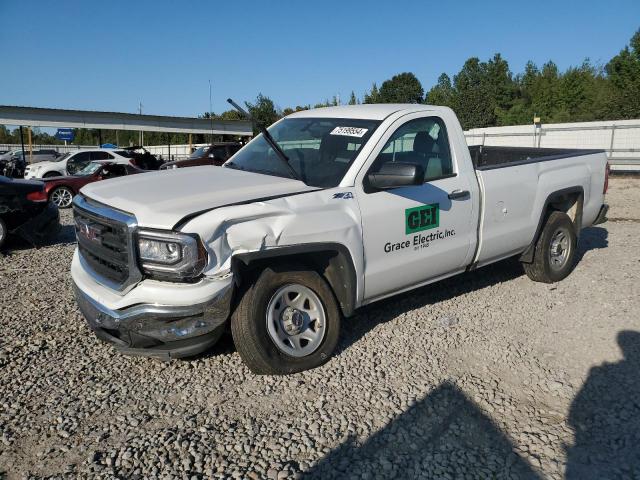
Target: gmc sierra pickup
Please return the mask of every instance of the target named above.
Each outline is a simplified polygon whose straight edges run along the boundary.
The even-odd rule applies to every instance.
[[[231,157],[221,168],[208,166],[149,173],[86,185],[73,202],[78,245],[71,268],[78,305],[95,334],[124,352],[168,359],[198,354],[216,342],[228,323],[239,354],[253,372],[265,374],[291,373],[315,367],[329,360],[338,342],[341,322],[365,304],[516,255],[528,276],[534,281],[555,282],[564,279],[574,267],[577,238],[582,228],[606,221],[607,160],[602,151],[467,146],[461,126],[452,110],[444,107],[387,104],[331,107],[299,112],[280,120]]]

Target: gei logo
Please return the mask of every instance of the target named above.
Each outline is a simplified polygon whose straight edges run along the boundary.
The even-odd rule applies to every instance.
[[[430,229],[435,228],[439,226],[439,203],[434,203],[408,209],[405,210],[405,233],[408,234]]]

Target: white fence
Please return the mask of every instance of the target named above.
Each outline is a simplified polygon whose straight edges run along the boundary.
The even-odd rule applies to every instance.
[[[465,136],[469,145],[514,146],[535,147],[600,149],[606,151],[612,170],[625,171],[640,171],[640,120],[611,121],[552,124],[538,126],[528,125],[480,128],[466,131]],[[188,143],[176,145],[163,145],[145,146],[150,152],[167,160],[183,159],[191,153]],[[33,145],[32,149],[54,149],[62,153],[85,148],[96,148],[96,146],[60,145]],[[0,145],[0,149],[21,149],[20,145]],[[196,148],[205,144],[195,144],[191,147]]]
[[[474,129],[464,132],[468,145],[512,146],[533,147],[599,149],[606,151],[612,170],[625,171],[640,171],[640,120],[611,121],[554,124],[542,125],[536,128],[532,125],[496,127]]]

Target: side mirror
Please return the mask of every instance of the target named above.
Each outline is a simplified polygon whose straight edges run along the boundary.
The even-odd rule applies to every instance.
[[[208,156],[208,158],[213,159],[215,159],[215,155],[213,153],[209,153]]]
[[[381,190],[405,186],[418,185],[422,184],[424,179],[424,171],[419,165],[402,163],[389,162],[382,165],[378,172],[368,174],[367,179],[370,187]]]

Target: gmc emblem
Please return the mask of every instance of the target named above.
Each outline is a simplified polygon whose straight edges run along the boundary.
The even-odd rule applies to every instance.
[[[102,232],[100,228],[88,222],[81,220],[76,220],[76,230],[78,235],[80,235],[87,240],[91,242],[100,242],[100,238]]]

